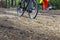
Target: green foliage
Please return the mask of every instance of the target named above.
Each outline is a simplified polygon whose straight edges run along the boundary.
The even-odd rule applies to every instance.
[[[3,0],[4,6],[5,7],[10,6],[10,7],[15,5],[16,7],[18,4],[19,0],[14,1],[16,0],[4,0]],[[17,3],[12,2],[15,1]],[[8,3],[7,1],[8,1],[10,2]]]
[[[56,8],[59,9],[60,9],[60,0],[56,0]],[[54,0],[52,0],[50,1],[53,6],[54,6]]]
[[[57,5],[56,3],[57,9],[60,9],[60,0],[57,0]]]

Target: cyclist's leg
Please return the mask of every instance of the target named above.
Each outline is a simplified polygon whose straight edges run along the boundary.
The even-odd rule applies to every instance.
[[[27,2],[30,0],[25,0]]]
[[[28,7],[29,12],[31,13],[33,8],[32,4],[33,0],[30,0]]]
[[[35,2],[37,0],[31,0],[30,3],[29,8],[30,10],[34,10],[35,8],[33,6],[32,2]]]
[[[28,2],[29,2],[29,9],[31,9],[32,8],[32,0],[25,0],[28,5]],[[29,2],[30,1],[30,2]]]
[[[30,1],[33,2],[30,0],[25,0],[27,4],[28,5],[29,5],[29,7],[30,9],[31,5]],[[29,4],[28,4],[28,3],[29,3]]]
[[[32,4],[33,0],[30,0],[30,2],[29,9],[32,10],[33,9]]]

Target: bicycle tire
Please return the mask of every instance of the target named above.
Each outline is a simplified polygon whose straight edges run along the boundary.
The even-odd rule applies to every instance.
[[[32,0],[29,1],[31,2],[32,1],[32,2],[33,6],[34,4],[32,12],[31,11],[30,13],[28,9],[28,13],[29,18],[35,19],[38,13],[37,2],[36,0],[33,1]],[[28,8],[30,7],[30,3],[29,3]],[[34,8],[35,8],[35,9],[34,10]],[[34,12],[34,13],[33,14],[33,12]]]
[[[23,7],[23,3],[20,2],[17,7],[17,16],[21,16],[19,17],[23,16],[24,12],[23,9],[22,5]]]

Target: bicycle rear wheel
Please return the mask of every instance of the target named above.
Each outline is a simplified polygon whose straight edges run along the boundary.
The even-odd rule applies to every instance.
[[[37,3],[36,0],[30,0],[30,2],[28,6],[28,12],[29,18],[35,19],[38,13]],[[31,8],[30,9],[30,5],[33,7]],[[31,3],[31,4],[30,4],[30,3]]]
[[[17,15],[21,17],[22,15],[23,17],[24,12],[23,7],[24,7],[23,3],[19,3],[17,7]]]

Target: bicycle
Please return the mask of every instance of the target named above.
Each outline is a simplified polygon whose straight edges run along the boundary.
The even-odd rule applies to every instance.
[[[23,17],[24,12],[27,11],[28,13],[29,18],[35,19],[38,13],[37,2],[36,0],[29,0],[27,4],[25,0],[20,0],[19,4],[18,2],[17,11],[17,15],[21,17],[22,15]],[[30,8],[30,3],[32,3],[32,10],[28,9]]]

